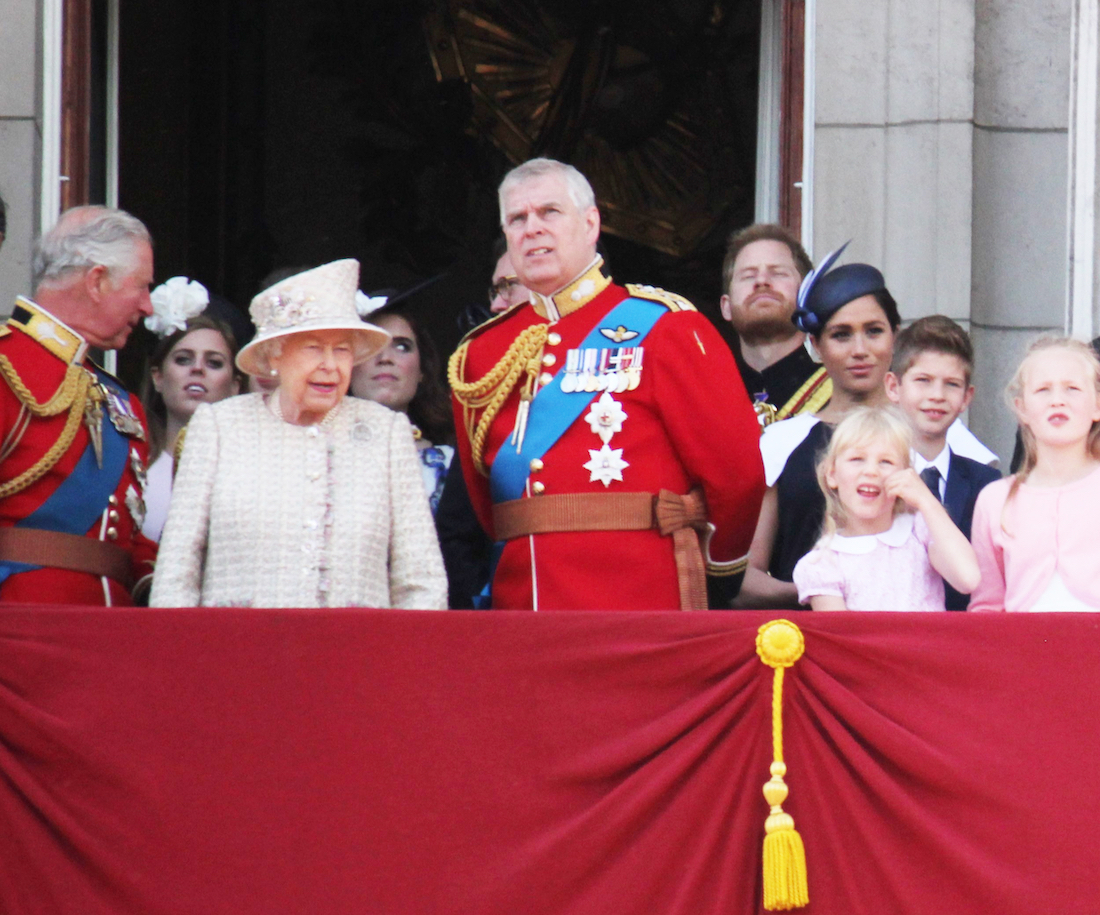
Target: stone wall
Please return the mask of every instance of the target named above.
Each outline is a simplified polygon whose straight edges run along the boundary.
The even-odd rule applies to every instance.
[[[1037,4],[1024,0],[945,0],[918,4],[897,0],[867,4],[852,0],[818,0],[816,14],[813,253],[817,257],[851,237],[850,258],[880,265],[906,319],[943,313],[971,328],[976,348],[976,399],[970,411],[971,428],[1006,461],[1012,450],[1014,422],[1003,406],[1002,390],[1028,340],[1040,330],[1064,327],[1066,300],[1067,177],[1071,0]]]
[[[971,412],[973,429],[1002,455],[1011,453],[1014,425],[1004,422],[1003,390],[1029,340],[1042,331],[1063,331],[1066,318],[1069,94],[1071,2],[1037,3],[1021,0],[976,0],[974,119],[974,201],[972,311],[979,386]]]
[[[41,33],[39,22],[39,3],[23,0],[0,0],[0,150],[0,194],[7,206],[7,236],[0,253],[0,314],[9,314],[14,296],[29,291],[31,245],[39,230],[40,119],[39,84]]]
[[[894,0],[869,4],[850,0],[820,0],[817,6],[815,109],[814,255],[819,256],[851,237],[850,258],[880,265],[906,319],[937,312],[965,321],[969,316],[974,26],[974,0],[947,0],[927,5]]]

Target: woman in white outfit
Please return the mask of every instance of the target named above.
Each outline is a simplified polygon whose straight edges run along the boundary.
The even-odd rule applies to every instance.
[[[271,607],[361,606],[433,609],[446,608],[446,581],[409,423],[405,415],[372,402],[346,397],[353,367],[389,341],[386,332],[357,318],[358,262],[344,259],[285,279],[254,298],[250,310],[258,335],[238,355],[237,364],[245,373],[276,378],[279,386],[270,394],[250,394],[199,407],[188,426],[159,555],[151,599],[153,606],[217,605]]]

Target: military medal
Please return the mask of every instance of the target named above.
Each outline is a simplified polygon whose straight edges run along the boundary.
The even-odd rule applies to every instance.
[[[102,431],[103,408],[102,404],[106,396],[104,388],[97,382],[89,386],[84,405],[84,422],[96,456],[97,466],[102,469],[103,446]]]
[[[609,382],[610,362],[612,351],[607,349],[599,349],[598,363],[596,373],[596,390],[601,391],[606,391]]]
[[[145,434],[143,426],[137,416],[133,411],[127,399],[112,390],[106,389],[106,400],[109,418],[112,423],[119,432],[127,436],[141,440],[145,440]]]
[[[622,346],[615,348],[588,348],[568,350],[561,382],[562,393],[592,393],[601,392],[620,393],[638,388],[641,378],[643,347]],[[631,339],[639,335],[632,331],[624,331],[622,339]]]
[[[582,390],[588,393],[594,393],[597,388],[597,364],[600,350],[587,348],[582,351],[582,370],[578,390]]]
[[[576,349],[567,350],[566,358],[566,362],[561,382],[561,389],[563,393],[574,393],[577,389],[578,375],[580,360],[580,350]]]
[[[615,387],[608,385],[607,390],[613,390],[617,394],[624,393],[630,383],[630,366],[634,364],[635,355],[638,351],[637,346],[623,346],[617,353],[618,358],[615,375]]]
[[[601,390],[608,392],[615,393],[621,377],[619,369],[622,355],[620,350],[610,350],[608,354],[606,369],[605,373],[602,377]]]
[[[627,389],[633,391],[640,385],[643,357],[643,347],[639,346],[634,349],[630,365],[627,371],[628,379]]]
[[[778,409],[772,404],[767,401],[768,394],[766,392],[758,392],[753,395],[753,408],[757,415],[758,421],[762,429],[766,427],[776,420]]]
[[[135,448],[131,448],[129,455],[130,465],[136,479],[142,491],[147,487],[147,471],[143,459]]]
[[[137,491],[133,485],[127,487],[125,495],[125,504],[134,522],[136,527],[141,528],[144,524],[146,508],[142,495]]]

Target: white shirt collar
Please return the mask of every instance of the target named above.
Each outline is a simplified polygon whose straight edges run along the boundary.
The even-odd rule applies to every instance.
[[[950,465],[951,450],[950,446],[946,445],[932,461],[927,460],[915,450],[911,452],[912,465],[915,471],[919,474],[929,466],[934,466],[939,473],[941,480],[941,495],[947,479]]]

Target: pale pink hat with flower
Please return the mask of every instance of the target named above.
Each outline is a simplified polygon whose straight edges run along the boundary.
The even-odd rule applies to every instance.
[[[264,290],[252,300],[249,311],[257,332],[253,340],[237,354],[236,365],[247,374],[261,376],[270,373],[269,355],[272,342],[292,335],[317,331],[346,330],[351,333],[355,348],[355,364],[363,362],[388,343],[390,336],[384,329],[360,320],[356,308],[356,294],[359,282],[359,262],[353,259],[343,259],[289,277]]]

